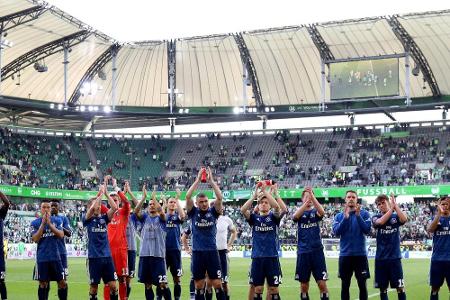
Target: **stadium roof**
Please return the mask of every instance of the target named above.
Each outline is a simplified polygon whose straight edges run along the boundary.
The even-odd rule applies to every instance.
[[[6,40],[13,44],[2,51],[1,102],[3,114],[0,123],[10,124],[12,115],[17,125],[81,129],[93,116],[70,113],[66,111],[54,112],[48,108],[51,102],[56,106],[64,101],[64,47],[68,48],[67,102],[87,106],[113,106],[113,54],[117,53],[116,66],[116,85],[115,106],[124,113],[113,119],[139,123],[147,118],[135,114],[149,109],[157,118],[149,118],[150,125],[159,120],[168,121],[170,101],[169,93],[172,86],[175,96],[172,103],[177,108],[204,108],[208,112],[221,112],[221,108],[248,106],[275,106],[316,105],[321,101],[321,57],[336,59],[371,57],[404,53],[405,45],[412,45],[411,54],[416,48],[420,51],[411,57],[411,67],[419,66],[417,76],[411,76],[411,97],[423,99],[434,97],[433,104],[438,103],[441,95],[450,95],[450,10],[440,11],[275,28],[231,34],[185,38],[172,41],[149,41],[130,43],[122,43],[94,29],[55,7],[38,0],[1,0],[0,5],[0,20]],[[187,122],[210,121],[216,118],[228,118],[226,113],[220,116],[180,116]],[[405,58],[400,56],[400,95],[405,96]],[[105,127],[121,126],[114,120],[105,116],[100,122],[109,122]],[[244,63],[250,64],[252,73],[245,82]],[[326,84],[326,103],[331,105],[328,82]],[[174,84],[170,85],[170,78],[174,78]]]

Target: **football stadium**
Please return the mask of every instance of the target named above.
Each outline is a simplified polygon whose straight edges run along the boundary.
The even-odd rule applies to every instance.
[[[221,33],[155,40],[121,41],[82,21],[82,18],[42,0],[0,0],[0,231],[3,244],[0,253],[0,300],[134,299],[181,300],[377,299],[450,300],[450,126],[447,114],[450,106],[450,10],[431,10],[310,23],[253,30]]]

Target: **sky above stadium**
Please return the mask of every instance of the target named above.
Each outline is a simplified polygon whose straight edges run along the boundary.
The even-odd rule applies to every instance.
[[[133,41],[166,39],[213,34],[236,32],[282,26],[307,24],[317,22],[333,21],[346,19],[435,10],[449,9],[448,1],[440,0],[427,1],[383,0],[370,1],[356,0],[339,1],[335,0],[310,1],[290,0],[232,0],[222,1],[200,0],[132,0],[122,1],[100,0],[46,0],[50,3],[65,11],[91,26],[120,41]]]

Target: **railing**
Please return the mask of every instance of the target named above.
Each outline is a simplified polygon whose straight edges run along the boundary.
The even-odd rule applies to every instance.
[[[166,133],[144,134],[116,133],[94,133],[79,131],[56,130],[39,128],[23,127],[10,125],[3,127],[10,129],[13,133],[46,136],[55,136],[57,137],[70,136],[99,139],[108,138],[135,139],[150,139],[153,137],[158,137],[162,139],[181,139],[204,138],[213,133],[220,133],[221,137],[230,137],[245,134],[252,136],[272,135],[283,129],[252,130],[230,131],[213,132],[197,133],[199,132],[183,133]],[[321,127],[292,128],[287,130],[292,134],[299,134],[318,133],[331,132],[336,129],[341,129],[352,128],[356,130],[361,127],[368,129],[381,129],[394,128],[398,126],[399,122],[392,122],[390,123],[382,123],[366,125],[329,126]],[[447,120],[434,120],[432,121],[423,121],[404,123],[400,123],[409,125],[410,128],[419,127],[433,127],[442,126],[447,124]]]

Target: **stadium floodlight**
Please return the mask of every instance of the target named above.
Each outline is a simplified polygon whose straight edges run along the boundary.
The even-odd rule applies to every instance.
[[[179,114],[183,114],[184,110],[183,109],[179,109]]]
[[[58,106],[58,110],[62,110],[63,108],[63,104],[58,104],[57,108]]]
[[[81,88],[80,89],[80,93],[83,95],[87,94],[87,93],[89,90],[88,82],[84,82]]]
[[[85,81],[80,89],[80,93],[83,95],[95,95],[98,90],[102,89],[96,82],[92,81],[87,81],[86,83]]]
[[[275,112],[275,108],[274,107],[270,107],[270,111],[273,112]]]
[[[110,106],[104,106],[103,108],[103,112],[106,113],[110,113],[112,111]]]
[[[46,72],[48,71],[48,67],[43,63],[37,62],[34,64],[34,68],[37,72],[42,73]]]
[[[91,112],[95,109],[94,108],[93,106],[88,106],[88,111]]]
[[[55,108],[55,104],[54,103],[50,103],[50,109],[54,109]]]
[[[235,114],[239,114],[239,107],[234,107],[233,110],[234,115]]]
[[[98,111],[99,109],[99,107],[98,106],[94,106],[93,109],[94,111]]]
[[[80,106],[80,111],[83,112],[87,109],[86,108],[85,106]]]
[[[244,113],[244,108],[242,107],[239,108],[239,113]]]
[[[105,81],[107,78],[106,74],[103,69],[100,69],[97,74],[98,76],[101,80]]]
[[[270,108],[269,107],[265,107],[265,112],[269,112],[270,110]]]
[[[187,107],[185,110],[185,113],[189,113],[189,109]]]
[[[412,75],[417,76],[419,75],[420,71],[420,67],[417,63],[415,66],[411,71]]]

